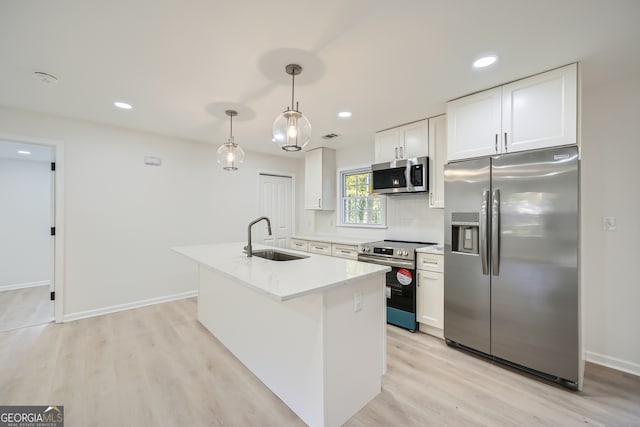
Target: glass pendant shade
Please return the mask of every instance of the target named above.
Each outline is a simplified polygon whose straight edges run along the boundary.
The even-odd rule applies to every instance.
[[[298,109],[298,104],[294,107],[295,76],[302,72],[302,67],[297,64],[290,64],[285,67],[286,73],[292,76],[291,107],[287,107],[287,110],[280,114],[275,120],[273,124],[272,137],[272,141],[282,149],[286,151],[299,151],[311,140],[311,125],[309,121]]]
[[[238,169],[238,165],[244,161],[244,150],[237,144],[230,140],[230,141],[220,146],[217,151],[217,162],[222,165],[224,170],[229,171],[234,171]]]
[[[273,141],[281,148],[286,151],[299,151],[311,140],[311,125],[309,121],[303,114],[296,110],[288,110],[280,114],[275,120],[273,126]]]
[[[244,161],[245,152],[238,144],[234,142],[233,131],[233,117],[237,115],[237,111],[233,110],[226,110],[225,114],[230,117],[230,135],[228,141],[220,146],[217,151],[217,162],[222,165],[224,170],[229,171],[234,171],[238,169],[238,165]]]

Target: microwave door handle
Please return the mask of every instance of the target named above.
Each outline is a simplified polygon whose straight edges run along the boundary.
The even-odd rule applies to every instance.
[[[485,190],[482,194],[481,215],[479,226],[480,228],[479,232],[480,236],[480,251],[482,267],[482,272],[484,276],[489,274],[488,270],[489,266],[488,257],[488,240],[489,218],[488,214],[489,196],[489,191]]]
[[[491,241],[492,251],[491,255],[492,263],[492,274],[495,276],[499,276],[500,268],[500,220],[501,222],[500,213],[500,190],[496,189],[493,193],[492,212],[492,232]]]

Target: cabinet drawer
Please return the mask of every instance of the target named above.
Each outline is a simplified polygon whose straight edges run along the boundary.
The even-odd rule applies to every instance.
[[[312,253],[327,255],[331,256],[331,245],[330,243],[309,241],[308,244],[308,251]]]
[[[290,248],[296,250],[308,252],[308,241],[304,240],[296,239],[290,239]]]
[[[358,253],[357,250],[357,246],[346,245],[336,244],[332,244],[332,256],[344,258],[349,259],[357,260]]]
[[[444,268],[443,264],[444,260],[444,256],[443,255],[423,253],[417,253],[417,268],[423,270],[438,272],[444,272]]]

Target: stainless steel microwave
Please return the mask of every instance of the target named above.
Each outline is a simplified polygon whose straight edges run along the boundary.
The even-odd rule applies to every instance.
[[[372,192],[380,194],[412,193],[421,192],[428,192],[428,157],[423,157],[411,158],[376,164],[372,164]]]

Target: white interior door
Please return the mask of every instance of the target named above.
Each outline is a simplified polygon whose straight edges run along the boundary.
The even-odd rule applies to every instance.
[[[266,224],[255,229],[256,237],[255,241],[269,245],[284,248],[288,247],[288,241],[292,234],[293,207],[292,202],[292,178],[290,177],[265,174],[260,174],[260,191],[259,216],[266,216],[270,219],[272,228],[272,235],[268,236]]]

